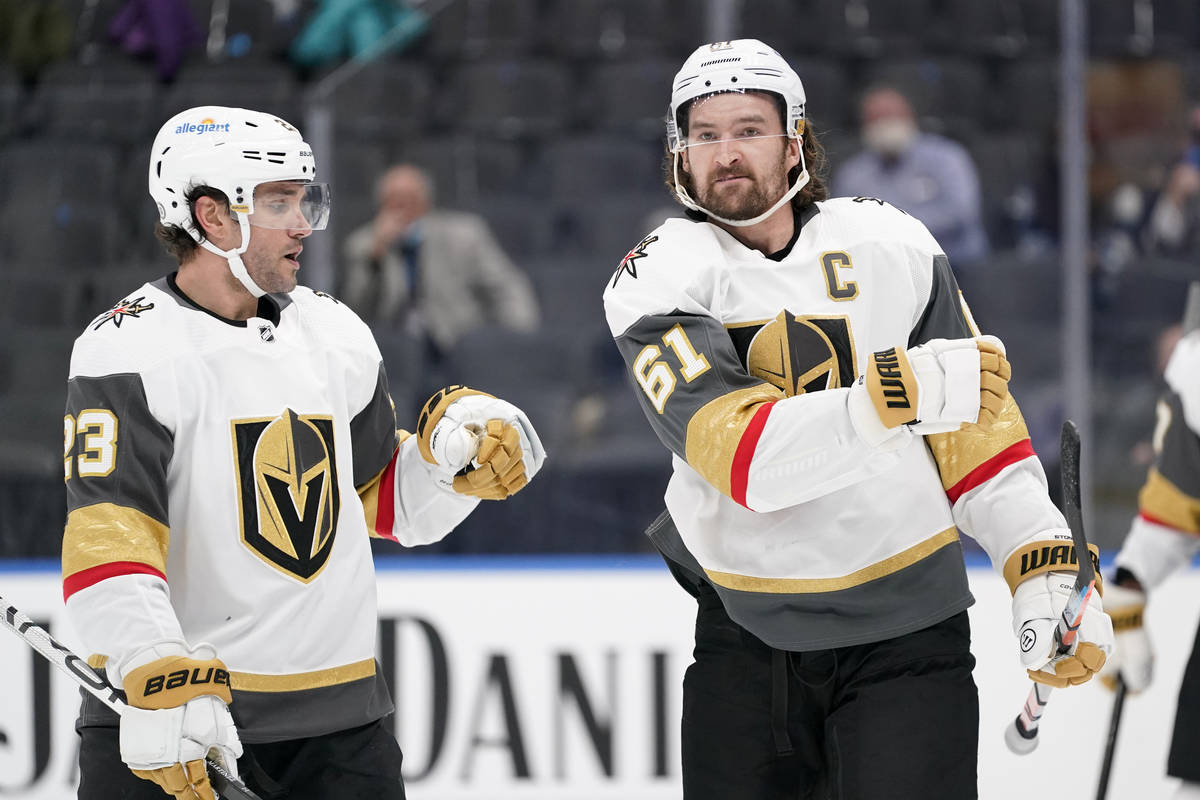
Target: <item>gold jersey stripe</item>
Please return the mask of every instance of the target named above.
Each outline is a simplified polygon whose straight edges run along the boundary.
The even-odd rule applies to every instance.
[[[726,496],[731,496],[731,468],[738,445],[747,427],[762,403],[783,399],[783,392],[763,382],[759,385],[737,390],[718,397],[698,409],[688,422],[685,441],[685,460],[703,477]]]
[[[374,676],[376,671],[376,663],[373,657],[343,666],[303,673],[273,675],[230,671],[232,689],[236,691],[253,692],[284,692],[308,690],[341,684]]]
[[[1015,400],[1009,394],[1000,415],[990,431],[984,432],[975,427],[969,426],[960,431],[926,436],[926,441],[933,455],[939,471],[944,489],[949,490],[975,469],[1012,445],[1030,437],[1028,430]]]
[[[272,675],[238,672],[230,672],[231,683],[233,690],[261,692],[277,692],[305,690],[344,683],[375,675],[376,661],[372,658],[344,666],[304,673],[280,675]],[[105,667],[108,660],[106,655],[92,654],[87,660],[88,665],[95,669]]]
[[[742,591],[778,594],[805,594],[838,591],[854,587],[896,572],[920,561],[946,546],[959,540],[957,528],[951,527],[897,554],[844,576],[831,578],[763,578],[709,570],[705,570],[709,578],[715,583],[725,588]]]
[[[1200,533],[1200,500],[1185,493],[1159,472],[1157,468],[1151,468],[1145,484],[1139,493],[1139,510],[1156,521],[1177,529],[1192,533]]]
[[[64,578],[94,567],[125,561],[143,563],[165,573],[169,541],[169,528],[164,524],[133,508],[110,503],[99,503],[78,508],[68,515],[64,533],[62,563],[62,573]]]

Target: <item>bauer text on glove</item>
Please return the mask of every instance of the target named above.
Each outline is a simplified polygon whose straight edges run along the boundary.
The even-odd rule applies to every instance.
[[[216,800],[205,768],[205,757],[213,757],[231,774],[237,776],[237,759],[243,751],[227,706],[232,701],[229,673],[210,646],[202,644],[190,649],[181,641],[167,640],[144,647],[122,658],[114,667],[114,677],[122,683],[130,705],[122,712],[119,737],[122,759],[138,777],[155,782],[164,792],[182,800]]]

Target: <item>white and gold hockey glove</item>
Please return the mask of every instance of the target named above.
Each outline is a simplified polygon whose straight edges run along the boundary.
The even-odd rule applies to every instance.
[[[1123,680],[1129,692],[1137,693],[1148,688],[1153,679],[1154,651],[1143,624],[1147,596],[1136,584],[1126,585],[1110,582],[1106,587],[1106,607],[1112,622],[1116,647],[1113,653],[1107,660],[1100,674],[1103,685],[1110,690],[1115,689],[1118,673]]]
[[[907,350],[892,348],[870,354],[865,374],[853,385],[848,402],[851,418],[861,437],[870,444],[879,445],[889,441],[904,428],[919,436],[956,431],[966,425],[973,425],[984,431],[991,430],[1006,401],[1011,370],[1002,342],[992,335],[976,338],[934,339]]]
[[[228,671],[211,646],[203,643],[191,648],[180,640],[164,640],[141,648],[124,657],[112,668],[114,682],[125,688],[128,706],[121,714],[119,735],[121,758],[138,777],[155,782],[164,792],[182,800],[216,800],[205,766],[205,757],[212,757],[232,775],[237,776],[237,760],[243,752],[228,706],[232,701]]]
[[[1076,640],[1065,655],[1056,655],[1057,644],[1054,634],[1071,592],[1078,569],[1073,541],[1068,530],[1043,535],[1016,548],[1006,559],[1003,573],[1013,594],[1012,609],[1013,629],[1018,641],[1021,661],[1032,680],[1057,688],[1086,683],[1102,668],[1114,645],[1113,623],[1104,611],[1098,569],[1095,594],[1088,602],[1078,629]]]
[[[457,493],[489,500],[503,500],[521,490],[540,469],[546,456],[539,437],[525,414],[513,404],[476,390],[456,385],[439,390],[428,400],[420,413],[417,426],[418,448],[424,460],[433,466],[440,484]]]

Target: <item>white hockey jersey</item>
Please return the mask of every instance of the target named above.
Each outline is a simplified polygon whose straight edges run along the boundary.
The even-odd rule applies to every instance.
[[[847,410],[848,389],[863,371],[867,354],[893,347],[910,347],[930,339],[978,335],[943,252],[922,224],[890,205],[870,198],[842,198],[816,204],[797,218],[796,236],[785,250],[768,258],[713,224],[673,218],[642,240],[623,260],[603,295],[609,327],[636,381],[650,425],[673,453],[674,472],[665,496],[670,517],[647,532],[676,568],[715,587],[732,617],[773,647],[800,651],[850,645],[892,637],[936,623],[971,605],[957,531],[978,538],[998,567],[1020,543],[1066,529],[1065,522],[1047,496],[1045,478],[1016,405],[1011,400],[990,435],[967,431],[913,439],[899,450],[873,449],[857,437]]]
[[[73,348],[64,431],[68,515],[63,544],[64,594],[72,623],[91,652],[111,659],[162,637],[211,643],[231,671],[234,716],[245,742],[273,741],[315,735],[364,724],[390,713],[391,702],[375,663],[376,589],[368,533],[413,545],[439,540],[479,503],[436,486],[411,437],[398,430],[378,349],[367,326],[337,299],[305,288],[260,299],[259,316],[242,323],[225,320],[191,303],[169,277],[145,285],[89,325]]]
[[[1139,494],[1139,512],[1114,562],[1116,567],[1130,570],[1147,591],[1155,589],[1171,574],[1189,563],[1200,549],[1200,328],[1187,331],[1173,350],[1164,373],[1166,386],[1157,406],[1157,419],[1154,434],[1155,461]]]

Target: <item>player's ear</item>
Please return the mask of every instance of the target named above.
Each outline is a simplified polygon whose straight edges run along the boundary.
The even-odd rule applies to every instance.
[[[786,161],[789,170],[794,167],[798,166],[800,162],[800,156],[802,145],[802,139],[798,139],[786,137],[787,148],[785,153]]]
[[[206,238],[219,245],[229,235],[231,227],[234,223],[226,205],[209,196],[200,196],[194,202],[193,209],[196,220]]]

